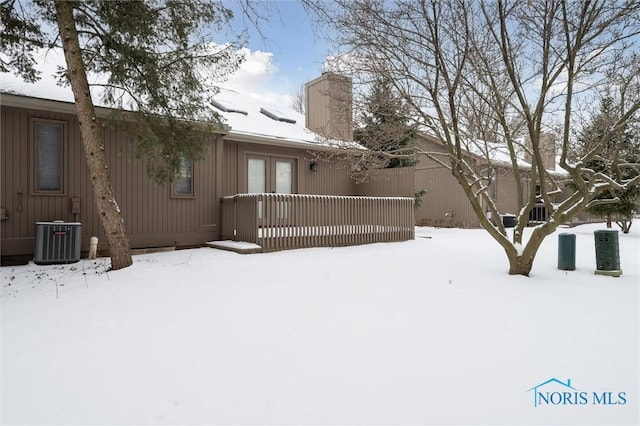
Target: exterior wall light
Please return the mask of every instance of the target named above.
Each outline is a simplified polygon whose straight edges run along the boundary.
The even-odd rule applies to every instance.
[[[311,162],[310,165],[310,170],[314,172],[317,172],[318,170],[318,166],[319,166],[317,162]]]

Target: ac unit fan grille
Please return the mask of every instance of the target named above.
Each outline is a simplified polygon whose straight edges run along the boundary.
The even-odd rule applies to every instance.
[[[70,263],[76,262],[80,260],[81,239],[81,223],[72,222],[38,222],[36,225],[36,247],[34,261],[37,264],[47,264]]]

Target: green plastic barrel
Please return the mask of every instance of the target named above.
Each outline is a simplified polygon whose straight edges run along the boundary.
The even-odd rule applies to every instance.
[[[558,269],[561,270],[571,271],[575,270],[576,246],[576,234],[562,233],[558,235]]]
[[[622,274],[622,270],[620,269],[619,250],[618,231],[614,230],[600,230],[594,231],[596,258],[596,268],[595,273],[601,275],[605,275],[618,277]]]

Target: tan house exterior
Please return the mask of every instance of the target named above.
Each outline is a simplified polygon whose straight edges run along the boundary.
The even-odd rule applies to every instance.
[[[304,127],[309,121],[320,127],[319,118],[334,119],[323,115],[334,108],[322,88],[344,82],[327,73],[308,86],[308,96],[312,106],[307,108],[307,117],[286,108],[271,109],[258,107],[251,110],[237,109],[220,113],[229,121],[226,130],[211,134],[207,141],[208,153],[204,159],[193,163],[180,183],[159,185],[147,176],[145,159],[136,157],[126,126],[103,124],[106,156],[110,169],[110,176],[118,204],[123,216],[132,248],[201,246],[204,242],[220,239],[221,233],[221,199],[226,196],[251,192],[306,194],[345,196],[362,195],[399,195],[397,188],[386,189],[384,184],[358,186],[349,176],[348,170],[335,167],[329,163],[315,164],[309,152],[321,147],[320,138]],[[87,251],[89,237],[103,234],[96,212],[73,103],[2,93],[0,98],[1,180],[0,206],[2,210],[0,226],[2,256],[27,255],[34,253],[36,221],[82,222],[82,251]],[[41,186],[40,176],[48,173],[46,168],[40,168],[37,145],[49,130],[53,130],[60,145],[55,145],[60,166],[54,187]],[[111,110],[98,108],[98,118],[105,119]],[[106,249],[106,238],[100,238],[99,250]],[[322,129],[335,127],[341,135],[345,128],[331,125]],[[227,99],[223,99],[218,103],[223,110]],[[409,189],[414,181],[405,178]],[[232,97],[241,98],[238,93],[228,93]]]
[[[479,220],[459,183],[450,170],[424,155],[419,155],[419,162],[415,167],[415,183],[416,191],[425,190],[422,204],[415,212],[416,224],[429,226],[474,228],[480,226]],[[517,202],[516,184],[513,169],[510,165],[504,162],[496,161],[491,164],[495,172],[495,176],[490,185],[488,191],[501,214],[517,214],[519,209]],[[418,149],[424,152],[446,152],[446,148],[435,138],[426,134],[420,134],[417,141]],[[553,138],[549,135],[544,141],[546,147],[543,151],[545,167],[553,172],[555,168],[555,151]],[[475,166],[486,164],[487,158],[469,153],[466,160],[470,165]],[[529,182],[526,165],[521,169],[523,185],[523,194],[526,199],[529,195]],[[562,195],[555,201],[561,201]]]
[[[366,183],[359,185],[359,195],[378,195],[381,191],[386,195],[411,196],[425,190],[420,205],[415,208],[415,224],[420,225],[447,227],[479,227],[480,223],[467,197],[451,171],[425,155],[419,155],[419,162],[413,167],[402,169],[387,169],[374,171]],[[307,127],[322,135],[342,140],[352,140],[351,86],[348,79],[335,74],[328,74],[308,83],[305,88],[305,104],[307,109],[319,112],[307,116]],[[496,174],[489,187],[490,194],[499,211],[503,214],[515,214],[519,211],[514,173],[510,163],[493,159],[491,164]],[[438,139],[425,133],[419,133],[416,143],[419,151],[432,153],[436,152],[447,153],[446,149]],[[542,142],[541,152],[546,169],[555,172],[555,144],[550,134]],[[529,196],[528,174],[526,163],[532,160],[525,155],[520,161],[522,177],[524,198]],[[488,162],[485,157],[468,152],[466,160],[470,165],[481,166]],[[405,188],[411,188],[411,175],[413,175],[413,193]],[[317,103],[329,99],[331,103]],[[320,92],[328,97],[317,96]]]
[[[202,246],[205,242],[218,240],[230,232],[228,218],[223,232],[221,201],[237,194],[256,193],[306,194],[334,196],[413,197],[415,191],[425,190],[421,205],[411,212],[410,222],[419,225],[455,227],[479,227],[479,221],[460,185],[448,169],[422,154],[416,167],[376,171],[368,182],[358,184],[350,178],[349,170],[331,162],[317,162],[312,154],[313,150],[326,149],[331,140],[352,141],[351,80],[329,72],[305,85],[305,115],[299,114],[289,108],[259,105],[232,91],[221,92],[212,102],[227,122],[223,131],[212,131],[206,142],[208,153],[205,158],[186,167],[184,178],[173,184],[157,184],[147,176],[145,159],[136,157],[128,125],[110,125],[106,119],[112,110],[98,107],[98,116],[102,119],[106,153],[112,185],[123,216],[132,248]],[[1,256],[29,255],[34,252],[36,222],[64,221],[82,223],[82,251],[87,251],[89,237],[103,234],[96,212],[73,103],[2,93],[0,97],[1,180],[0,185],[0,252]],[[517,201],[513,171],[507,163],[492,163],[496,174],[488,190],[501,213],[517,213]],[[56,148],[60,166],[55,187],[41,187],[40,175],[49,171],[39,168],[37,143],[51,129],[60,141]],[[420,134],[417,143],[420,151],[447,152],[441,142],[426,134]],[[550,168],[554,167],[553,139],[545,156]],[[469,152],[467,162],[479,165],[488,160]],[[275,204],[293,206],[300,200],[287,201],[277,198]],[[525,197],[529,188],[525,169],[523,177]],[[100,238],[100,250],[106,250],[106,238]],[[341,206],[345,200],[327,200]],[[344,241],[356,243],[351,236]],[[346,212],[335,212],[337,217]]]

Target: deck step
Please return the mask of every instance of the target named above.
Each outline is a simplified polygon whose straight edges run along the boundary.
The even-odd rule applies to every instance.
[[[223,241],[214,241],[206,242],[205,246],[224,250],[231,251],[242,254],[246,254],[261,253],[263,248],[259,245],[253,243],[233,241],[229,240],[225,240]]]

